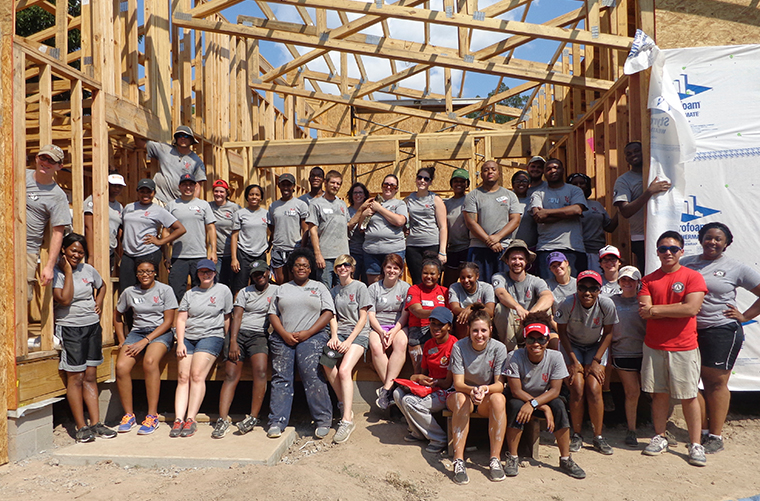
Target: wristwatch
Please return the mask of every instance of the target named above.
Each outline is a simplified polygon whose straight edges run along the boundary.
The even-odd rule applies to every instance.
[[[539,404],[538,404],[537,400],[533,399],[531,400],[530,401],[530,405],[535,409],[537,408]]]

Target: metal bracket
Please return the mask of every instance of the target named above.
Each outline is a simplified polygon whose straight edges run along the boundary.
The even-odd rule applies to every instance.
[[[371,35],[367,34],[365,38],[365,43],[373,45],[377,45],[380,43],[381,37],[377,35]]]
[[[453,16],[453,6],[450,5],[445,7],[445,13],[447,18],[452,18]]]
[[[469,63],[473,63],[474,61],[474,55],[470,54],[468,54],[463,57],[464,62]]]
[[[175,11],[174,16],[176,19],[188,21],[192,20],[192,16],[188,13],[180,12],[176,12]]]
[[[476,11],[473,15],[473,20],[476,21],[484,21],[485,19],[485,12],[483,11]]]
[[[595,38],[599,38],[600,30],[599,26],[592,26],[591,28],[592,38],[597,39]]]

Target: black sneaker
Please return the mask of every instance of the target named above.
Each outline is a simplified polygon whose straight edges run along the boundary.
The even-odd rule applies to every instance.
[[[86,425],[76,431],[76,443],[86,443],[95,441],[95,436],[93,432],[90,427]]]
[[[454,462],[454,473],[453,480],[456,484],[461,485],[465,485],[469,483],[469,479],[466,471],[465,464],[463,459],[456,459]]]
[[[626,434],[625,443],[627,445],[631,447],[637,448],[639,444],[638,441],[636,432],[633,430],[628,430]]]
[[[507,454],[506,457],[504,469],[506,476],[513,477],[518,475],[519,471],[519,457],[514,457],[510,455],[512,454]]]
[[[582,479],[586,477],[585,471],[581,468],[574,462],[572,458],[564,459],[560,458],[560,470],[573,478]]]
[[[578,433],[573,433],[570,444],[570,452],[577,452],[581,449],[583,444],[583,440],[582,436]]]
[[[212,438],[219,439],[223,438],[228,432],[231,426],[231,420],[229,416],[225,419],[220,417],[217,421],[211,435]]]
[[[175,438],[180,437],[182,431],[184,426],[184,421],[180,419],[176,419],[174,422],[169,434],[170,439],[171,438]]]
[[[608,443],[604,437],[598,436],[599,437],[594,437],[592,443],[595,450],[605,455],[612,455],[614,452],[612,448]]]
[[[236,423],[235,427],[236,426],[241,434],[245,434],[253,430],[255,426],[260,424],[259,419],[249,415],[247,415],[243,421]]]
[[[490,480],[496,482],[502,481],[506,478],[504,470],[498,457],[491,457],[489,462],[490,476]]]
[[[702,444],[704,447],[705,453],[710,454],[717,453],[724,450],[724,446],[722,438],[710,435],[709,434]]]
[[[92,432],[96,438],[110,439],[117,437],[117,432],[107,427],[101,422],[100,422],[91,427]]]

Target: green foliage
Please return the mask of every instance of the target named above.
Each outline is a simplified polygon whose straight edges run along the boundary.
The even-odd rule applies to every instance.
[[[502,100],[496,104],[521,109],[527,104],[528,96],[516,95]],[[515,117],[511,117],[499,114],[493,114],[486,117],[486,121],[502,124],[515,119]],[[508,86],[502,82],[496,90],[489,92],[487,97],[489,98],[495,95],[509,90]],[[467,114],[467,118],[475,119],[479,117],[483,110]]]
[[[16,35],[26,37],[51,27],[55,25],[55,15],[48,12],[37,6],[33,6],[17,13],[16,20]],[[80,36],[80,32],[77,28],[68,32],[68,53],[73,52],[80,49],[81,45]],[[80,15],[81,10],[81,0],[68,0],[68,14],[75,17]],[[54,47],[56,38],[53,37],[41,43]]]

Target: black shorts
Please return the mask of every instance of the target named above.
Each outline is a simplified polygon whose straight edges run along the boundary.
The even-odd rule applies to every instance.
[[[96,367],[103,363],[102,342],[102,329],[100,323],[87,326],[65,326],[57,325],[55,334],[60,340],[63,348],[60,356],[59,369],[68,372],[84,372],[87,367]]]
[[[547,403],[552,412],[554,421],[554,431],[558,431],[562,429],[570,427],[569,419],[565,402],[560,396]],[[524,424],[515,422],[521,408],[525,403],[522,399],[510,398],[507,402],[506,408],[508,423],[508,427],[514,429],[523,430]],[[534,410],[533,416],[544,417],[544,411]]]
[[[452,252],[453,251],[447,251],[447,258],[446,269],[453,270],[457,270],[461,263],[466,262],[469,249],[463,249],[465,250]]]
[[[701,358],[701,366],[724,370],[731,370],[735,363],[744,340],[744,335],[742,326],[737,322],[720,326],[702,329],[698,329],[698,341]]]
[[[254,355],[262,353],[268,355],[268,340],[265,333],[257,333],[250,331],[239,331],[237,339],[240,352],[240,356],[238,361],[243,362]],[[222,355],[224,360],[228,360],[230,340],[229,336],[225,336],[225,340]]]
[[[619,370],[626,371],[630,371],[641,372],[643,356],[635,357],[618,357],[612,356],[612,363],[613,367]]]

